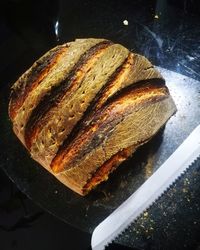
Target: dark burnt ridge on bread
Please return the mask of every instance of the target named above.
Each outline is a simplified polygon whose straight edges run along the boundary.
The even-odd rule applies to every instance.
[[[131,55],[131,53],[130,52],[128,56],[124,61],[116,70],[110,77],[107,82],[100,90],[96,96],[91,103],[90,107],[88,107],[88,112],[93,111],[97,111],[99,107],[100,109],[101,107],[101,106],[104,102],[104,100],[106,93],[113,83],[119,78],[120,74],[122,74],[123,70],[124,70],[124,66],[128,63],[129,59],[129,58]]]
[[[165,89],[165,82],[163,78],[154,78],[146,80],[142,80],[138,82],[136,80],[135,84],[130,77],[129,82],[127,82],[127,86],[124,86],[116,89],[116,92],[110,93],[110,90],[116,83],[120,78],[126,69],[127,71],[128,67],[131,70],[132,65],[130,59],[132,58],[133,60],[133,55],[134,54],[130,53],[129,54],[122,64],[118,67],[108,80],[99,91],[96,95],[95,97],[87,108],[82,117],[77,123],[74,127],[69,136],[63,140],[63,142],[58,149],[58,154],[65,148],[66,148],[70,145],[72,141],[76,139],[77,136],[81,130],[83,131],[87,125],[89,125],[91,120],[99,110],[107,104],[110,103],[119,97],[125,95],[129,92],[135,89],[142,87],[142,86],[147,84],[151,84],[154,86],[163,86]],[[153,68],[152,64],[149,68],[149,65],[148,68],[144,68],[144,70],[149,70],[147,69]],[[121,81],[124,82],[123,78]],[[154,75],[151,76],[154,77]]]
[[[135,110],[139,108],[147,106],[150,103],[154,103],[168,97],[169,93],[165,86],[163,81],[153,79],[151,80],[141,81],[141,83],[139,84],[132,85],[121,91],[116,96],[112,97],[112,102],[109,100],[107,104],[95,113],[93,113],[92,119],[89,125],[80,127],[79,132],[71,143],[72,144],[68,143],[68,140],[64,141],[63,145],[59,149],[56,155],[52,161],[51,166],[52,170],[57,173],[63,171],[69,167],[73,165],[73,161],[81,161],[82,158],[92,150],[93,150],[101,144],[102,144],[106,137],[108,138],[112,133],[114,127],[118,124],[127,116]],[[117,112],[113,111],[117,105],[122,105]],[[146,95],[147,96],[144,101],[141,102],[140,98],[142,98]],[[123,102],[130,101],[130,104],[125,106]],[[132,104],[134,100],[135,104]],[[86,125],[88,123],[85,121]]]
[[[68,150],[73,147],[77,148],[77,146],[73,145],[73,142],[76,142],[77,138],[86,131],[89,130],[92,125],[95,124],[98,119],[98,117],[102,114],[105,109],[109,107],[109,104],[113,105],[117,101],[121,98],[125,97],[132,92],[136,95],[141,91],[141,93],[148,92],[152,89],[155,88],[155,89],[162,88],[166,94],[166,96],[169,95],[168,89],[165,86],[165,82],[162,78],[143,80],[136,83],[128,86],[122,89],[109,98],[105,100],[105,104],[101,102],[102,99],[106,91],[105,90],[109,88],[109,83],[112,83],[112,80],[116,79],[118,74],[120,74],[120,69],[122,69],[124,64],[122,64],[110,78],[108,82],[103,89],[100,90],[96,97],[93,101],[88,107],[82,118],[76,125],[72,131],[69,137],[64,140],[62,144],[59,148],[57,153],[54,159],[52,160],[51,167],[55,170],[53,166],[60,153],[63,154],[63,152]],[[101,143],[103,139],[103,135],[101,138],[96,136],[90,146],[85,154],[90,151],[90,148],[93,148]],[[100,100],[101,108],[96,109],[96,107],[100,106],[98,101]],[[155,101],[156,98],[150,100],[151,101]],[[157,99],[161,98],[160,95]],[[124,63],[128,60],[126,59]]]
[[[129,53],[127,49],[122,46],[117,44],[113,44],[104,50],[100,51],[96,56],[91,58],[88,63],[81,68],[82,69],[81,76],[84,79],[79,81],[78,86],[75,91],[70,90],[70,96],[68,91],[65,96],[62,100],[58,105],[54,107],[48,112],[49,120],[44,126],[41,131],[33,142],[31,149],[31,153],[33,158],[41,159],[41,161],[45,160],[46,161],[41,163],[46,166],[50,166],[51,161],[56,154],[59,147],[68,136],[71,132],[73,128],[83,115],[85,111],[99,91],[106,83],[115,70],[122,64]],[[43,157],[45,154],[45,158]]]
[[[124,61],[116,70],[110,77],[108,81],[106,83],[99,91],[95,97],[89,105],[84,113],[82,117],[77,123],[71,132],[69,136],[65,139],[60,147],[59,146],[58,152],[69,145],[76,137],[80,130],[85,128],[84,127],[89,123],[88,121],[89,117],[92,118],[92,115],[93,113],[98,111],[97,107],[100,108],[100,101],[102,106],[103,105],[102,100],[106,92],[106,91],[110,86],[117,78],[123,69],[124,65],[127,63],[129,56],[124,60]]]
[[[109,98],[106,101],[102,106],[102,107],[106,106],[110,104],[119,98],[123,97],[129,94],[130,92],[135,91],[136,95],[138,90],[139,91],[142,89],[146,89],[147,93],[152,88],[163,88],[168,96],[169,94],[169,92],[165,85],[165,83],[164,79],[160,78],[153,78],[151,79],[145,79],[135,83],[134,85],[130,85],[124,88],[117,92]],[[146,88],[147,86],[147,90]]]
[[[26,98],[31,91],[38,86],[48,73],[51,69],[56,63],[62,53],[68,48],[67,44],[64,45],[55,47],[55,48],[51,50],[47,53],[41,58],[35,62],[31,68],[31,70],[29,70],[20,78],[19,79],[13,87],[11,92],[10,99],[11,101],[9,107],[9,115],[12,120],[13,120],[17,112],[24,102]]]
[[[26,125],[25,130],[25,138],[26,146],[30,149],[32,142],[37,134],[44,123],[43,119],[45,119],[45,116],[52,107],[57,105],[59,103],[66,92],[66,91],[70,91],[70,88],[73,88],[73,84],[74,86],[78,80],[76,76],[76,72],[78,72],[89,59],[93,57],[101,50],[106,48],[112,44],[114,44],[110,41],[102,41],[92,47],[82,55],[77,64],[75,64],[72,70],[60,84],[52,88],[50,93],[47,93],[42,99],[38,105],[33,111]]]
[[[68,187],[83,196],[101,182],[107,179],[109,174],[122,162],[128,158],[141,145],[151,139],[173,114],[177,110],[161,75],[145,57],[131,52],[121,45],[104,39],[88,38],[90,39],[79,39],[57,47],[49,51],[41,58],[14,84],[9,105],[9,114],[13,124],[13,129],[15,133],[30,153],[32,157]]]

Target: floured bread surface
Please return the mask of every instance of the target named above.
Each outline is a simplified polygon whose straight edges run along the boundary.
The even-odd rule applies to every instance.
[[[141,145],[147,142],[166,122],[176,110],[175,105],[161,75],[145,57],[132,53],[123,46],[104,39],[79,39],[53,48],[32,65],[18,80],[12,87],[9,108],[9,115],[13,124],[13,129],[15,133],[30,153],[32,157],[69,188],[82,195],[86,194],[100,183],[108,178],[109,174],[126,159]]]

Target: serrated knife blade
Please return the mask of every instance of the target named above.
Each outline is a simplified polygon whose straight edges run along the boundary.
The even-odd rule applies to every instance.
[[[192,132],[180,146],[176,150],[158,169],[152,176],[147,179],[143,185],[136,191],[111,214],[97,226],[93,232],[91,241],[91,245],[93,250],[102,250],[110,243],[121,233],[140,215],[156,201],[176,180],[180,176],[187,170],[190,166],[200,155],[200,124]]]

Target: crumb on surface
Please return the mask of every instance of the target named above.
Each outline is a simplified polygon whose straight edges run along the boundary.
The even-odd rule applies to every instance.
[[[123,24],[127,26],[128,24],[128,20],[123,20]]]

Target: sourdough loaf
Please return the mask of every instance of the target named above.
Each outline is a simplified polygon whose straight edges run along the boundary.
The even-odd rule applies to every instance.
[[[148,141],[166,122],[175,111],[176,107],[161,75],[145,57],[131,52],[123,46],[104,39],[92,39],[78,39],[72,42],[57,46],[48,52],[31,66],[16,82],[12,87],[9,108],[9,115],[12,122],[14,132],[30,153],[32,157],[68,187],[81,195],[85,195],[98,184],[107,179],[109,174],[122,162],[132,155],[137,148]]]

